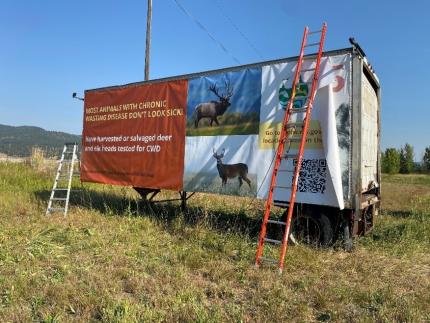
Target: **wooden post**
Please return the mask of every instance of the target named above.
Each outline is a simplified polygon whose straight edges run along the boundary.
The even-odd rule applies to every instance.
[[[152,0],[148,0],[147,17],[146,39],[146,43],[145,62],[145,81],[149,80],[149,73],[150,53],[151,34],[151,30],[152,10]]]
[[[182,191],[181,193],[180,191],[181,203],[181,208],[182,212],[185,212],[187,208],[187,193],[186,191]]]

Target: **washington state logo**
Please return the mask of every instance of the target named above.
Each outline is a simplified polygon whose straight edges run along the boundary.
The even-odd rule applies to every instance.
[[[293,104],[293,109],[298,109],[303,107],[306,101],[306,97],[308,96],[309,91],[308,84],[303,82],[301,76],[298,85],[297,83],[295,96]],[[279,102],[283,109],[285,110],[291,97],[292,91],[292,86],[287,88],[287,84],[289,80],[288,78],[283,81],[278,93],[279,98]]]

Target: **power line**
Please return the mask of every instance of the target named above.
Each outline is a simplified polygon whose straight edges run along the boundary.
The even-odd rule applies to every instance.
[[[216,43],[220,46],[221,49],[233,59],[236,63],[240,65],[241,64],[239,60],[227,50],[227,48],[219,41],[206,29],[202,23],[201,23],[178,2],[178,0],[173,0],[182,11],[192,20],[196,23],[199,28],[206,32],[209,37]]]
[[[213,1],[217,6],[219,10],[226,19],[233,27],[242,37],[254,51],[260,58],[260,59],[264,60],[264,58],[260,51],[256,48],[250,40],[238,27],[233,21],[226,13],[224,9],[222,8],[220,0],[215,0]]]

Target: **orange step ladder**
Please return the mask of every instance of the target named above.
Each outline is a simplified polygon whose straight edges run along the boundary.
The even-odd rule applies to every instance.
[[[294,208],[299,177],[306,141],[307,133],[311,116],[312,107],[317,89],[318,83],[320,66],[327,26],[324,22],[322,29],[314,32],[310,32],[308,27],[305,27],[303,35],[299,58],[297,64],[290,97],[284,117],[282,128],[280,134],[278,147],[276,152],[275,161],[268,194],[265,207],[265,211],[259,237],[255,263],[258,268],[263,260],[272,263],[278,263],[279,272],[282,272],[284,265],[284,261],[287,248],[291,222]],[[271,210],[273,203],[274,189],[291,190],[289,202],[286,222],[270,218]],[[306,100],[303,108],[294,108],[294,103],[297,87],[300,81],[302,73],[312,71],[314,72],[310,94],[305,98],[301,97],[299,98]],[[293,180],[291,186],[283,186],[277,183],[277,177],[281,163],[288,159],[296,159],[297,163],[293,171]],[[304,58],[306,48],[313,47],[318,46],[318,52],[315,67],[310,69],[302,69],[302,65]],[[264,246],[266,242],[274,244],[281,245],[280,256],[279,261],[269,258],[263,257]],[[268,223],[285,226],[282,240],[272,239],[266,236]],[[297,153],[292,153],[284,152],[285,143],[299,142],[299,148]],[[293,129],[297,127],[302,127],[302,131],[301,138],[289,138],[288,129]],[[305,115],[302,121],[289,122],[291,116],[296,113],[300,113]],[[308,36],[314,34],[321,34],[319,42],[307,43]]]

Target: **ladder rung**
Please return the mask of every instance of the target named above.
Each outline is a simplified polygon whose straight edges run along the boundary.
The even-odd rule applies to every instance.
[[[269,223],[282,225],[286,225],[286,223],[281,221],[276,220],[272,220],[270,218],[267,222]]]
[[[307,112],[307,107],[303,107],[305,108],[295,108],[291,109],[291,113],[302,113]]]
[[[293,170],[278,170],[278,172],[283,172],[292,173],[295,171]]]
[[[54,208],[50,207],[52,208],[48,208],[48,211],[63,211],[66,209],[64,208]]]
[[[303,69],[299,72],[303,73],[301,72],[315,71],[315,68],[310,68],[308,69]]]
[[[315,42],[317,43],[311,43],[304,46],[304,47],[308,47],[319,46],[320,44],[320,42]]]
[[[286,138],[287,141],[294,142],[299,142],[301,141],[301,137],[297,138],[298,137],[291,138],[290,137]]]
[[[300,100],[307,99],[310,97],[308,96],[296,96],[295,95],[294,100]]]
[[[265,238],[264,241],[267,242],[275,244],[281,244],[282,242],[283,241],[273,239]]]
[[[275,185],[274,188],[287,189],[292,189],[292,187],[290,186],[281,186]]]
[[[280,262],[274,259],[261,256],[260,259],[260,261],[263,261],[278,264],[276,263]]]
[[[51,198],[52,201],[63,201],[67,200],[67,198]]]
[[[69,189],[65,188],[57,188],[53,190],[57,191],[66,191]]]
[[[294,158],[298,157],[296,153],[289,153],[285,154],[281,157],[285,159],[290,158]]]
[[[275,206],[282,207],[289,207],[290,203],[286,201],[274,200],[273,203]]]
[[[309,31],[308,34],[309,35],[320,33],[322,32],[322,30],[318,30],[316,31]]]
[[[291,123],[287,123],[286,128],[287,129],[293,128],[297,126],[299,126],[303,127],[303,122],[293,122]]]

